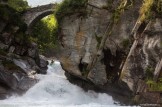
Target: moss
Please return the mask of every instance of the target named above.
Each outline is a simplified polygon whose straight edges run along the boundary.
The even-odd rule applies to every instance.
[[[149,66],[147,67],[146,67],[145,71],[146,75],[146,79],[153,79],[153,76],[154,68],[150,66]]]
[[[120,17],[121,14],[126,10],[132,6],[134,2],[135,1],[131,0],[131,2],[127,2],[130,0],[122,0],[119,6],[114,10],[113,17],[114,23],[117,23],[119,21]]]
[[[162,91],[162,80],[161,82],[162,78],[161,77],[161,80],[160,78],[158,82],[156,82],[154,81],[150,79],[151,80],[147,80],[147,82],[146,82],[148,86],[148,90],[151,91]]]
[[[151,91],[162,91],[162,78],[159,78],[156,83],[153,79],[153,76],[154,68],[150,66],[148,66],[145,71],[146,73],[146,80],[145,78],[146,83],[148,86],[148,90]]]
[[[143,5],[141,6],[140,13],[140,21],[148,21],[152,19],[158,15],[160,15],[161,17],[162,11],[162,0],[143,0]]]
[[[18,66],[13,63],[13,61],[9,61],[5,60],[6,61],[2,61],[3,66],[8,70],[15,70],[22,71],[22,69]]]

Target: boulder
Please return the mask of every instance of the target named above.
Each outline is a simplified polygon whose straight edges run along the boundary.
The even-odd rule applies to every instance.
[[[38,65],[42,68],[47,68],[48,63],[47,58],[44,57],[46,56],[40,55],[39,54],[40,60],[40,64]]]
[[[37,44],[33,43],[32,43],[28,49],[28,55],[29,57],[36,58],[38,55],[38,49]]]

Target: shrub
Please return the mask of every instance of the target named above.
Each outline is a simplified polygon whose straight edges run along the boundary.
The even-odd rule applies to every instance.
[[[28,7],[29,9],[28,2],[25,0],[8,0],[8,2],[9,6],[16,10],[16,11],[21,12],[27,9]]]
[[[64,16],[74,14],[72,13],[79,12],[83,12],[81,13],[85,14],[85,11],[80,11],[87,6],[86,5],[86,4],[88,0],[65,0],[60,4],[58,4],[55,12],[56,17],[58,20],[58,22],[60,22]]]
[[[53,48],[57,46],[56,43],[57,45],[57,38],[56,34],[58,25],[57,26],[57,21],[54,15],[50,15],[44,18],[40,21],[34,26],[33,31],[31,35],[30,40],[35,42],[37,43],[40,50],[40,51],[44,52],[45,50],[49,48]]]

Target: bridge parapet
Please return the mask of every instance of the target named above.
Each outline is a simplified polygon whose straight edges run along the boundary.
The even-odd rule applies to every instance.
[[[46,10],[50,9],[54,9],[54,8],[56,4],[46,4],[48,5],[43,5],[31,8],[27,9],[27,12],[37,12]]]

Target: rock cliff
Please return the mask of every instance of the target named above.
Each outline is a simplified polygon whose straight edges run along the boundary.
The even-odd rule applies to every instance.
[[[66,75],[70,81],[81,86],[86,90],[91,89],[106,92],[113,96],[114,99],[119,101],[124,104],[130,104],[151,103],[153,104],[162,103],[161,98],[162,82],[162,76],[161,72],[162,68],[162,36],[161,38],[162,30],[162,21],[160,0],[149,0],[149,2],[146,0],[83,0],[76,1],[72,0],[65,0],[56,11],[55,14],[58,20],[59,28],[59,32],[58,36],[60,40],[60,49],[57,55],[63,68],[66,72]],[[14,10],[11,9],[4,3],[0,5],[2,9],[6,8],[10,11],[10,15],[2,16],[0,15],[0,85],[0,97],[4,97],[4,95],[9,94],[14,91],[20,92],[26,90],[36,83],[36,79],[29,77],[35,73],[46,73],[47,66],[47,62],[44,57],[39,55],[39,52],[36,43],[30,41],[29,37],[25,33],[26,27],[23,21],[17,25],[18,20],[21,21],[21,18],[16,17],[13,20],[11,15],[18,16],[14,14],[11,14]]]
[[[144,102],[155,103],[159,103],[159,100],[157,101],[159,94],[155,95],[155,98],[150,99],[147,97],[153,95],[147,90],[150,90],[148,83],[150,78],[156,81],[159,81],[161,73],[161,33],[162,26],[161,19],[158,15],[153,18],[154,19],[142,21],[140,19],[141,15],[139,12],[143,5],[145,1],[137,0],[114,0],[116,1],[108,0],[88,0],[84,7],[79,11],[74,9],[70,14],[65,14],[60,22],[60,38],[62,46],[62,53],[60,58],[63,68],[66,72],[70,81],[74,76],[73,82],[77,81],[76,77],[82,79],[80,80],[85,80],[85,84],[89,82],[100,88],[112,93],[118,93],[120,101],[124,95],[129,99],[134,97],[134,101],[139,103],[140,98],[144,99],[140,103]],[[137,101],[137,96],[141,96],[140,97]]]
[[[17,11],[10,7],[9,7],[7,3],[1,3],[0,1],[0,99],[2,99],[6,97],[6,95],[10,95],[14,92],[20,94],[28,89],[35,84],[38,80],[33,77],[33,74],[37,73],[41,73],[45,74],[47,69],[47,65],[48,63],[44,57],[39,55],[39,52],[36,44],[29,39],[28,35],[25,34],[26,26],[21,19],[20,15]]]

